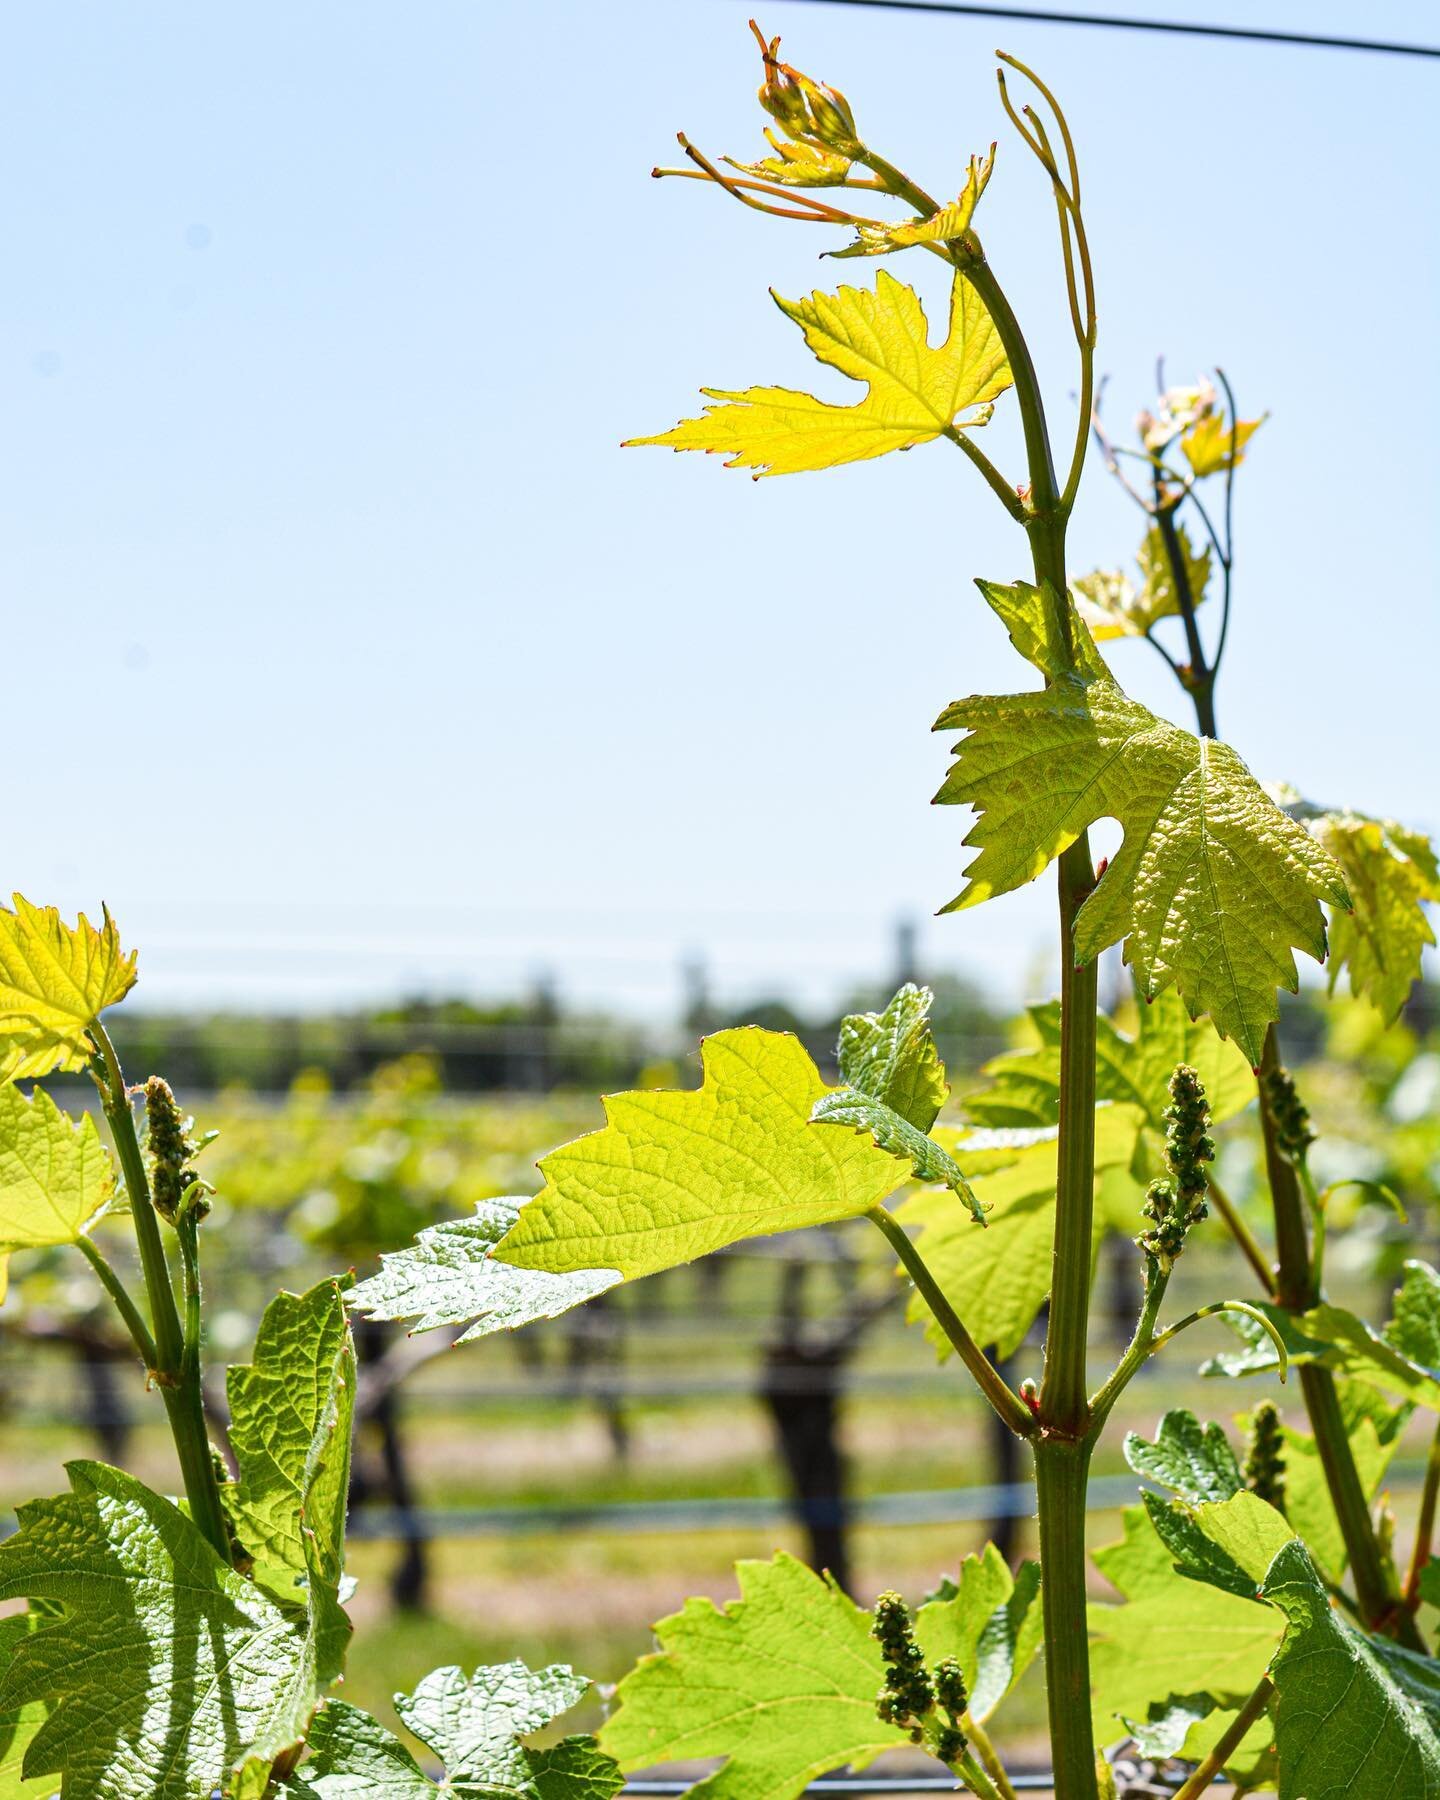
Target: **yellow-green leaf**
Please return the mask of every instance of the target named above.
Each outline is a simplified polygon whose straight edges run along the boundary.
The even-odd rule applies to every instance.
[[[881,269],[874,292],[843,286],[833,297],[817,291],[806,300],[792,302],[774,296],[782,311],[799,326],[816,358],[869,387],[865,399],[850,406],[835,405],[787,388],[757,387],[741,391],[701,390],[720,404],[662,434],[630,443],[721,453],[731,458],[726,466],[750,468],[761,474],[796,473],[876,457],[986,422],[992,401],[1011,384],[1010,370],[992,320],[970,283],[957,272],[952,286],[949,333],[943,346],[931,348],[925,312],[916,293]]]
[[[1071,583],[1077,609],[1098,642],[1126,636],[1146,637],[1160,619],[1180,613],[1180,604],[1163,538],[1157,525],[1150,526],[1137,557],[1141,576],[1140,586],[1134,585],[1122,570],[1098,570]],[[1177,527],[1192,604],[1197,606],[1205,600],[1212,556],[1208,544],[1196,553],[1183,524]]]
[[[607,1126],[551,1153],[539,1165],[547,1184],[494,1251],[496,1259],[514,1266],[552,1270],[613,1269],[629,1279],[687,1262],[740,1239],[862,1215],[908,1178],[909,1169],[866,1136],[809,1123],[814,1104],[828,1091],[803,1045],[794,1036],[749,1027],[717,1032],[702,1045],[703,1082],[697,1091],[635,1091],[606,1098]]]
[[[102,1011],[123,998],[135,982],[135,953],[122,952],[118,931],[106,910],[99,931],[81,913],[74,927],[66,925],[54,907],[35,907],[16,893],[13,912],[0,906],[0,1081],[42,1076],[56,1070],[81,1070],[91,1053],[84,1027]]]
[[[941,242],[961,236],[969,228],[975,209],[993,171],[995,148],[994,144],[983,160],[972,155],[964,188],[957,198],[928,217],[895,224],[858,220],[856,241],[839,251],[825,253],[836,259],[882,255],[906,248]]]
[[[1424,907],[1440,900],[1440,866],[1428,837],[1389,820],[1344,809],[1319,807],[1306,802],[1287,788],[1277,794],[1287,813],[1301,821],[1343,870],[1354,912],[1336,911],[1331,918],[1330,988],[1333,992],[1343,969],[1348,969],[1352,992],[1369,1000],[1388,1020],[1397,1016],[1420,974],[1423,950],[1437,941]]]
[[[0,1251],[75,1243],[104,1211],[114,1191],[114,1167],[89,1114],[74,1122],[39,1088],[29,1100],[14,1085],[0,1086]]]
[[[1233,440],[1235,465],[1243,461],[1247,442],[1264,422],[1264,417],[1249,421],[1239,420],[1233,429],[1222,412],[1214,411],[1206,414],[1181,440],[1181,447],[1196,478],[1202,478],[1221,471],[1230,465]]]
[[[1122,845],[1075,919],[1074,950],[1082,964],[1120,940],[1147,999],[1174,985],[1194,1016],[1204,1011],[1258,1066],[1265,1030],[1278,1015],[1275,989],[1298,987],[1292,945],[1323,961],[1327,944],[1320,900],[1345,908],[1351,904],[1340,869],[1304,827],[1277,808],[1231,747],[1181,731],[1128,697],[1108,673],[1072,603],[1047,590],[979,585],[1048,680],[1042,691],[961,701],[942,714],[936,728],[968,731],[936,801],[974,806],[979,816],[965,843],[980,846],[964,890],[945,911],[969,906],[1030,881],[1099,818],[1115,818],[1125,832]],[[1068,613],[1068,635],[1059,631],[1060,606]],[[1065,634],[1074,647],[1070,656],[1058,653]]]

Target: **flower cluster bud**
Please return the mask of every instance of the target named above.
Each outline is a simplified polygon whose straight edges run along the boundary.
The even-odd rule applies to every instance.
[[[191,1164],[199,1148],[189,1132],[194,1121],[183,1117],[169,1084],[156,1075],[146,1082],[145,1095],[151,1171],[151,1194],[156,1211],[173,1225],[183,1207],[202,1220],[209,1211],[208,1188]]]
[[[1174,1069],[1169,1084],[1171,1104],[1165,1111],[1167,1177],[1150,1183],[1143,1211],[1152,1224],[1135,1241],[1168,1272],[1182,1250],[1190,1229],[1207,1216],[1208,1175],[1204,1164],[1214,1160],[1215,1145],[1208,1133],[1210,1114],[1203,1085],[1194,1070],[1183,1063]]]
[[[1277,1148],[1292,1162],[1300,1162],[1316,1136],[1311,1126],[1310,1115],[1299,1095],[1292,1074],[1281,1065],[1266,1072],[1264,1080],[1264,1101],[1274,1125]]]
[[[1280,1413],[1272,1401],[1262,1400],[1256,1406],[1251,1417],[1248,1448],[1243,1473],[1248,1491],[1283,1512],[1285,1501],[1285,1471],[1284,1440]]]
[[[960,1722],[969,1701],[961,1665],[955,1658],[944,1658],[930,1671],[914,1635],[909,1612],[902,1597],[892,1590],[881,1594],[875,1603],[872,1629],[886,1665],[886,1681],[875,1702],[879,1719],[906,1731],[915,1744],[925,1743],[940,1761],[952,1767],[966,1752],[969,1742]],[[944,1719],[935,1717],[937,1702]]]
[[[767,42],[761,39],[765,78],[758,94],[761,105],[792,140],[852,161],[864,159],[865,147],[858,135],[851,107],[843,92],[816,81],[778,60],[779,37]]]

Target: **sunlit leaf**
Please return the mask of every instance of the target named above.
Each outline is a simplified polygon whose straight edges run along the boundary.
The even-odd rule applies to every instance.
[[[629,1279],[687,1262],[740,1239],[863,1215],[904,1180],[909,1171],[867,1136],[810,1124],[812,1109],[827,1090],[803,1044],[788,1034],[741,1027],[712,1035],[702,1045],[703,1085],[694,1091],[634,1091],[606,1099],[607,1126],[549,1154],[539,1164],[547,1186],[525,1209],[493,1254],[516,1267],[551,1271],[612,1270]]]
[[[1421,974],[1423,951],[1437,941],[1424,907],[1440,900],[1440,866],[1428,837],[1394,822],[1348,810],[1317,807],[1286,788],[1277,791],[1286,813],[1302,822],[1342,869],[1354,911],[1335,910],[1331,918],[1330,990],[1334,990],[1342,970],[1348,970],[1351,992],[1366,998],[1389,1020],[1397,1016]]]
[[[1222,471],[1231,465],[1233,444],[1235,465],[1243,461],[1248,441],[1264,422],[1264,417],[1249,421],[1239,420],[1234,429],[1221,411],[1213,411],[1205,415],[1181,439],[1181,447],[1195,477],[1200,478]]]
[[[1141,581],[1137,587],[1121,570],[1098,570],[1071,583],[1077,610],[1097,641],[1147,634],[1160,619],[1180,613],[1181,607],[1160,527],[1151,525],[1138,554]],[[1186,569],[1191,603],[1197,606],[1205,600],[1212,560],[1208,544],[1196,553],[1183,523],[1176,530]]]
[[[115,1191],[115,1170],[89,1114],[72,1122],[40,1088],[28,1100],[12,1085],[0,1086],[0,1251],[75,1243],[105,1211]]]
[[[381,1257],[381,1270],[349,1292],[350,1307],[372,1319],[413,1321],[412,1333],[452,1325],[467,1324],[457,1343],[557,1316],[615,1285],[622,1277],[614,1270],[583,1270],[557,1274],[540,1269],[519,1269],[491,1254],[519,1218],[524,1199],[497,1198],[478,1201],[474,1216],[423,1228],[412,1245]]]
[[[993,144],[985,159],[971,156],[965,185],[957,198],[928,217],[893,225],[858,221],[856,242],[840,250],[825,253],[837,259],[881,255],[920,245],[938,243],[961,236],[969,228],[975,209],[993,171],[995,148]]]
[[[720,404],[662,434],[630,442],[727,454],[730,465],[772,475],[815,470],[883,455],[986,422],[992,401],[1011,384],[1010,372],[993,323],[971,285],[957,272],[952,286],[949,333],[941,348],[930,347],[926,317],[916,293],[881,269],[874,292],[844,286],[833,296],[816,291],[807,301],[776,300],[782,311],[800,327],[817,359],[868,385],[866,398],[853,405],[835,405],[802,393],[775,387],[739,391],[701,390]]]
[[[56,1070],[81,1070],[92,1053],[84,1027],[107,1007],[122,999],[135,983],[135,953],[122,952],[118,931],[107,911],[98,930],[81,913],[74,928],[65,924],[55,907],[36,907],[15,893],[13,911],[0,907],[0,1081],[42,1076]]]
[[[1067,600],[1074,660],[1058,654],[1060,600],[1050,591],[980,585],[1018,640],[1030,644],[1049,685],[1039,691],[961,701],[943,713],[936,728],[968,731],[937,801],[974,806],[980,816],[965,842],[981,848],[967,871],[968,885],[947,910],[969,906],[1029,882],[1096,820],[1113,816],[1125,830],[1123,845],[1076,916],[1074,942],[1077,958],[1085,963],[1121,939],[1144,993],[1150,998],[1174,984],[1192,1013],[1206,1012],[1257,1066],[1266,1029],[1279,1014],[1274,990],[1298,986],[1292,945],[1323,960],[1326,935],[1319,900],[1348,905],[1344,882],[1333,860],[1298,823],[1280,812],[1229,746],[1182,732],[1127,697],[1105,670],[1087,631]]]

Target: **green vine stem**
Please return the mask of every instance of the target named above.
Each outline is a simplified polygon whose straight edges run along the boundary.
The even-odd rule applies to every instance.
[[[1302,1395],[1347,1552],[1361,1617],[1368,1629],[1390,1631],[1409,1648],[1426,1649],[1411,1612],[1401,1604],[1387,1570],[1346,1430],[1332,1371],[1307,1363],[1300,1370]],[[1279,1148],[1274,1120],[1265,1097],[1266,1077],[1281,1065],[1276,1025],[1268,1027],[1257,1078],[1260,1090],[1260,1119],[1275,1230],[1276,1266],[1271,1291],[1277,1303],[1291,1313],[1303,1313],[1319,1299],[1306,1221],[1307,1205],[1295,1167]],[[1202,649],[1185,685],[1195,707],[1198,728],[1204,736],[1217,736],[1213,668],[1206,666]],[[1169,570],[1186,628],[1187,644],[1198,645],[1193,603],[1178,540],[1161,529]],[[1235,426],[1234,401],[1227,384],[1232,420],[1232,446]],[[1231,497],[1227,483],[1227,525]]]
[[[1029,1436],[1036,1428],[1035,1418],[971,1336],[900,1222],[881,1205],[868,1209],[866,1216],[882,1231],[962,1361],[1001,1419],[1019,1436]]]
[[[164,1401],[192,1519],[217,1554],[227,1563],[231,1560],[230,1535],[220,1497],[204,1413],[198,1347],[190,1354],[152,1199],[128,1091],[113,1044],[97,1019],[86,1027],[101,1060],[97,1084],[125,1181],[143,1270],[153,1334],[154,1359],[147,1358]],[[198,1336],[198,1285],[193,1302]],[[193,1308],[187,1284],[187,1318]]]
[[[1403,1589],[1404,1605],[1413,1613],[1421,1601],[1420,1587],[1421,1574],[1431,1558],[1437,1502],[1440,1491],[1440,1424],[1437,1425],[1428,1456],[1414,1546]]]
[[[1273,1298],[1275,1291],[1275,1275],[1258,1241],[1233,1202],[1219,1185],[1212,1172],[1209,1179],[1209,1196],[1217,1212],[1241,1251],[1267,1296]]]
[[[978,1760],[990,1777],[1001,1800],[1019,1800],[992,1741],[983,1727],[967,1714],[964,1723],[964,1728],[973,1746]]]

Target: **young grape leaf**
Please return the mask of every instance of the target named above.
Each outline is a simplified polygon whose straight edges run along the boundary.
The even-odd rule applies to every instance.
[[[916,1615],[916,1637],[930,1665],[950,1656],[959,1661],[968,1694],[967,1714],[983,1724],[1020,1679],[1037,1654],[1043,1638],[1043,1619],[1039,1601],[1041,1573],[1039,1563],[1024,1560],[1014,1575],[994,1545],[987,1543],[981,1553],[963,1559],[958,1583],[947,1579],[939,1592]]]
[[[746,1561],[736,1565],[741,1597],[722,1608],[697,1598],[655,1627],[659,1651],[643,1658],[618,1686],[616,1709],[600,1733],[600,1744],[627,1772],[659,1763],[724,1755],[726,1762],[693,1790],[705,1800],[794,1800],[811,1779],[844,1764],[860,1770],[882,1751],[908,1742],[903,1731],[878,1719],[875,1703],[885,1672],[878,1645],[870,1635],[871,1617],[833,1583],[782,1551],[770,1562]]]
[[[1142,1508],[1126,1509],[1123,1541],[1095,1552],[1096,1565],[1127,1599],[1124,1605],[1092,1603],[1089,1608],[1094,1729],[1098,1743],[1113,1744],[1129,1731],[1125,1721],[1147,1718],[1150,1708],[1176,1694],[1206,1693],[1231,1714],[1247,1699],[1268,1665],[1280,1635],[1281,1621],[1251,1601],[1175,1574],[1173,1556],[1160,1541]]]
[[[135,983],[135,952],[122,952],[118,931],[106,910],[99,931],[81,913],[74,928],[65,924],[54,907],[34,907],[17,893],[13,897],[13,911],[0,907],[0,1081],[36,1077],[58,1070],[82,1070],[93,1051],[84,1029],[103,1009],[121,1000]]]
[[[67,1464],[72,1492],[20,1506],[18,1532],[0,1547],[0,1598],[28,1597],[59,1603],[64,1616],[46,1619],[17,1646],[0,1681],[0,1714],[43,1704],[50,1710],[24,1755],[25,1778],[60,1774],[62,1800],[206,1800],[256,1744],[298,1742],[318,1696],[305,1679],[306,1623],[220,1560],[187,1516],[129,1475],[96,1462]]]
[[[810,1116],[813,1123],[838,1125],[866,1134],[879,1148],[909,1161],[915,1179],[926,1184],[942,1184],[965,1203],[974,1222],[985,1226],[985,1212],[961,1170],[947,1149],[883,1103],[851,1088],[823,1095],[815,1104]]]
[[[587,1691],[590,1682],[559,1665],[534,1673],[519,1662],[479,1669],[470,1680],[456,1667],[435,1670],[411,1695],[396,1695],[396,1707],[408,1728],[441,1759],[445,1775],[438,1785],[430,1780],[398,1737],[357,1708],[334,1700],[327,1702],[310,1733],[308,1759],[280,1792],[291,1800],[346,1800],[363,1794],[370,1800],[433,1800],[438,1793],[469,1800],[610,1800],[624,1783],[617,1765],[598,1750],[593,1737],[570,1736],[545,1749],[531,1749],[519,1741],[565,1712]]]
[[[1288,815],[1303,823],[1341,868],[1353,903],[1353,912],[1331,912],[1329,982],[1333,993],[1343,968],[1348,970],[1351,992],[1370,1000],[1388,1021],[1396,1018],[1421,974],[1423,950],[1437,941],[1424,905],[1440,901],[1440,865],[1428,837],[1390,821],[1349,810],[1318,807],[1300,798],[1292,789],[1282,788],[1277,796]]]
[[[77,1124],[64,1114],[42,1088],[27,1100],[14,1085],[0,1086],[0,1250],[70,1244],[86,1233],[107,1209],[115,1189],[115,1171],[90,1115],[84,1114]]]
[[[1147,998],[1174,984],[1194,1015],[1205,1010],[1258,1066],[1265,1029],[1279,1015],[1274,989],[1298,985],[1292,945],[1324,959],[1325,933],[1319,900],[1349,906],[1345,884],[1332,858],[1298,823],[1279,811],[1230,747],[1183,732],[1128,698],[1104,669],[1087,631],[1066,598],[1071,655],[1061,652],[1060,600],[1053,590],[980,584],[1015,636],[1017,623],[1049,685],[1037,692],[963,700],[945,711],[936,728],[967,730],[937,802],[972,805],[980,816],[965,842],[980,845],[965,889],[945,910],[967,907],[1033,879],[1090,825],[1109,815],[1125,829],[1122,847],[1075,918],[1074,954],[1085,963],[1119,940]]]
[[[1195,1069],[1204,1086],[1213,1121],[1220,1122],[1238,1114],[1254,1100],[1256,1090],[1252,1067],[1234,1044],[1220,1037],[1208,1019],[1192,1019],[1179,995],[1170,989],[1139,1009],[1137,1036],[1129,1037],[1104,1015],[1097,1017],[1096,1099],[1142,1108],[1151,1130],[1164,1133],[1170,1074],[1182,1062]],[[1039,1046],[1005,1053],[984,1065],[994,1085],[964,1098],[965,1114],[985,1126],[1008,1127],[1058,1124],[1061,1032],[1059,1002],[1050,1002],[1025,1009]]]
[[[1286,1617],[1286,1635],[1272,1665],[1281,1800],[1321,1800],[1375,1793],[1393,1800],[1424,1800],[1440,1791],[1440,1674],[1431,1660],[1358,1631],[1338,1614],[1302,1542],[1294,1539],[1274,1558],[1259,1592]]]
[[[965,186],[958,197],[926,218],[894,224],[866,221],[856,221],[856,241],[840,250],[822,253],[836,259],[883,255],[914,246],[939,243],[961,236],[969,228],[975,209],[993,171],[995,148],[994,144],[984,160],[971,155]]]
[[[355,1388],[355,1360],[342,1289],[335,1280],[322,1281],[302,1295],[282,1291],[267,1306],[256,1336],[253,1363],[226,1370],[232,1441],[239,1472],[238,1484],[226,1492],[235,1533],[261,1567],[334,1597],[341,1581]]]
[[[381,1256],[381,1270],[351,1290],[348,1303],[367,1317],[383,1320],[413,1319],[412,1333],[469,1322],[458,1343],[556,1316],[615,1285],[622,1278],[614,1270],[579,1270],[556,1275],[540,1269],[518,1269],[491,1254],[515,1223],[526,1200],[494,1197],[477,1203],[474,1217],[423,1228],[409,1248]]]
[[[977,1179],[980,1204],[986,1207],[987,1230],[979,1233],[948,1192],[925,1192],[906,1199],[898,1215],[906,1225],[920,1225],[919,1249],[932,1273],[954,1304],[974,1340],[1004,1359],[1023,1341],[1051,1287],[1058,1146],[1053,1137],[1016,1152],[1009,1166]],[[1107,1106],[1097,1109],[1095,1148],[1097,1196],[1095,1245],[1120,1214],[1130,1230],[1140,1223],[1140,1192],[1126,1174],[1134,1155],[1143,1115],[1133,1107]],[[922,1323],[942,1359],[951,1353],[951,1345],[918,1295],[912,1297],[909,1318]],[[1120,1177],[1120,1190],[1111,1203],[1105,1187],[1112,1173]],[[963,1138],[954,1152],[964,1166],[965,1144]]]
[[[1238,420],[1233,428],[1221,412],[1213,411],[1206,414],[1181,440],[1181,447],[1196,478],[1203,478],[1232,466],[1232,441],[1234,446],[1233,464],[1238,465],[1244,458],[1246,444],[1264,422],[1264,417],[1250,421]]]
[[[826,1088],[805,1048],[792,1035],[741,1027],[711,1035],[702,1045],[703,1082],[697,1091],[635,1091],[606,1098],[607,1126],[551,1153],[539,1165],[547,1183],[493,1253],[513,1267],[553,1271],[612,1270],[629,1279],[687,1262],[744,1238],[859,1216],[886,1197],[905,1177],[893,1157],[866,1138],[810,1125],[810,1113]]]
[[[1403,1265],[1401,1284],[1394,1297],[1391,1320],[1384,1330],[1385,1339],[1413,1363],[1432,1370],[1440,1370],[1440,1274],[1430,1265],[1417,1259],[1408,1259]]]
[[[909,983],[902,986],[882,1012],[847,1015],[841,1022],[838,1046],[838,1065],[842,1084],[885,1104],[922,1133],[929,1132],[949,1092],[946,1073],[928,1023],[934,996],[929,988]]]
[[[758,387],[741,391],[701,390],[720,404],[658,436],[630,440],[630,444],[723,453],[731,457],[726,466],[754,469],[759,476],[809,471],[875,457],[985,424],[995,398],[1011,385],[1010,371],[993,322],[970,283],[957,272],[952,285],[949,334],[940,349],[930,347],[926,316],[915,292],[880,269],[875,292],[842,286],[833,297],[816,290],[808,300],[792,302],[773,296],[781,310],[803,330],[807,345],[820,361],[869,386],[864,400],[841,407],[786,388]]]
[[[1176,1409],[1163,1414],[1153,1443],[1133,1431],[1123,1441],[1123,1453],[1128,1464],[1138,1475],[1166,1487],[1181,1498],[1194,1503],[1230,1499],[1245,1486],[1237,1460],[1222,1427],[1212,1422],[1202,1425],[1191,1411]]]
[[[737,1564],[740,1598],[722,1608],[695,1598],[655,1628],[660,1651],[642,1659],[617,1688],[617,1707],[600,1734],[600,1745],[628,1771],[664,1762],[724,1755],[725,1763],[691,1791],[707,1800],[794,1800],[810,1780],[843,1764],[861,1770],[880,1752],[907,1743],[905,1732],[878,1719],[875,1702],[885,1673],[870,1614],[854,1604],[833,1582],[781,1551],[770,1561]],[[1031,1662],[1039,1643],[1038,1568],[1027,1564],[1014,1579],[993,1547],[962,1565],[961,1579],[915,1614],[916,1638],[928,1659],[954,1655],[961,1663],[977,1719],[987,1717]]]
[[[1076,609],[1097,642],[1126,636],[1147,637],[1159,619],[1177,614],[1182,610],[1159,526],[1151,524],[1137,557],[1142,579],[1138,588],[1119,570],[1098,570],[1072,583]],[[1203,602],[1210,574],[1210,547],[1206,545],[1196,554],[1183,524],[1177,527],[1192,603],[1198,605]]]

